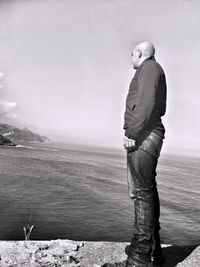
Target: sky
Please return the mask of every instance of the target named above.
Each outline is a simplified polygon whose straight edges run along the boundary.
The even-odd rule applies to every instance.
[[[199,121],[200,77],[199,73],[200,67],[200,2],[196,0],[175,0],[171,1],[163,0],[37,0],[0,0],[0,121],[9,123],[19,127],[27,127],[32,130],[48,137],[52,140],[110,146],[121,148],[123,135],[123,122],[126,97],[131,79],[134,73],[131,62],[131,53],[134,45],[143,40],[149,40],[154,43],[156,50],[156,59],[165,70],[168,88],[167,101],[167,111],[163,120],[166,130],[166,136],[163,149],[167,152],[187,154],[195,154],[200,153],[200,126]]]

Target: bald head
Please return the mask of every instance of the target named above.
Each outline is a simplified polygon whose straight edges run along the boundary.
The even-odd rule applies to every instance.
[[[136,70],[138,68],[143,61],[147,58],[149,58],[155,55],[155,48],[153,44],[151,42],[147,41],[142,41],[144,42],[141,42],[134,47],[132,54],[132,60],[133,66]]]
[[[137,45],[136,46],[135,48],[139,50],[140,50],[143,55],[143,57],[149,57],[154,56],[155,52],[155,50],[154,46],[151,42],[147,41],[144,41],[142,42]]]

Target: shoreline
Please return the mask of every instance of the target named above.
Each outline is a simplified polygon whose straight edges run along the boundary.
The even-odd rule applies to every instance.
[[[126,255],[124,251],[125,247],[128,243],[118,242],[90,241],[77,241],[62,239],[56,239],[58,240],[44,241],[0,241],[0,246],[1,266],[4,267],[14,266],[18,267],[25,266],[35,267],[44,266],[66,266],[73,267],[71,266],[88,267],[123,267],[126,259]],[[195,267],[200,266],[200,247],[188,246],[170,246],[163,245],[163,251],[165,259],[165,263],[162,267],[176,267],[174,266],[183,267]]]

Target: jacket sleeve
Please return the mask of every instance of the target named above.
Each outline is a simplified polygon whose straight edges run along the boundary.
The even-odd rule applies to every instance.
[[[140,132],[144,130],[148,124],[151,115],[155,105],[155,100],[156,92],[159,82],[160,77],[160,73],[156,65],[151,62],[147,62],[144,65],[138,78],[138,97],[132,116],[129,126],[125,132],[125,135],[129,138],[136,140],[139,136]]]

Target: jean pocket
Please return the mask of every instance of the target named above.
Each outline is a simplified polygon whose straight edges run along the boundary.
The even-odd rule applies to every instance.
[[[159,157],[163,142],[161,138],[150,135],[150,136],[147,137],[142,143],[139,147],[141,149],[145,151],[153,156],[157,158]]]

